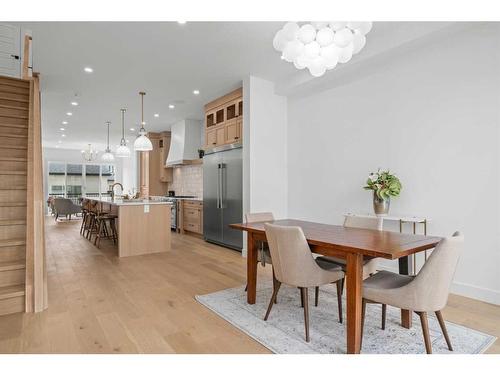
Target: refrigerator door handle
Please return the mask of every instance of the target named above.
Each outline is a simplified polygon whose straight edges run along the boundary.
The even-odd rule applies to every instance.
[[[220,194],[220,204],[221,208],[224,208],[224,191],[225,193],[224,184],[224,174],[225,164],[223,163],[221,163],[220,176],[220,187],[221,185]]]
[[[220,193],[221,187],[220,183],[221,181],[220,177],[221,173],[221,163],[217,164],[217,201],[216,205],[217,209],[219,209],[221,208],[220,197]]]

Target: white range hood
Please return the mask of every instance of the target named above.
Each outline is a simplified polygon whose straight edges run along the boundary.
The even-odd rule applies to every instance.
[[[199,158],[198,150],[201,146],[201,121],[193,120],[182,120],[171,126],[171,142],[169,151],[166,162],[166,166],[174,166],[178,165],[191,164],[192,161]]]

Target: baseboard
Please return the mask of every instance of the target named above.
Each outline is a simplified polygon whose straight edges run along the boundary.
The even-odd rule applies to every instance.
[[[485,302],[497,305],[500,305],[500,291],[493,290],[488,288],[481,287],[457,281],[453,281],[451,288],[451,293],[482,301]],[[382,270],[385,270],[393,272],[398,272],[397,267],[390,267],[382,265],[378,267]]]

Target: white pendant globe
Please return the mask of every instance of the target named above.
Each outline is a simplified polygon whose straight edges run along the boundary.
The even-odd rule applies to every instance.
[[[116,149],[115,156],[121,158],[126,158],[130,157],[131,153],[130,149],[126,146],[125,145],[121,145]]]
[[[101,160],[105,162],[110,162],[114,161],[114,156],[108,148],[103,155],[102,154]]]
[[[139,136],[134,142],[134,150],[137,151],[149,151],[153,150],[153,146],[151,142],[144,131],[140,131]]]

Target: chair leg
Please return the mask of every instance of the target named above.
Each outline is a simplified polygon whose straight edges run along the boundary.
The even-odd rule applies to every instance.
[[[453,352],[453,348],[446,328],[445,322],[442,316],[441,311],[436,311],[435,313],[442,331],[447,344],[449,350]]]
[[[281,282],[277,280],[276,281],[276,287],[274,290],[269,303],[267,311],[265,315],[264,319],[266,322],[270,313],[275,300],[281,285]]]
[[[301,288],[303,297],[304,315],[305,330],[306,342],[310,342],[309,327],[309,317],[308,296],[308,288]]]
[[[341,296],[343,293],[345,282],[345,276],[341,281]]]
[[[275,276],[274,269],[273,267],[272,271],[273,285],[273,292],[276,288],[276,285],[278,281]],[[277,296],[276,294],[274,301],[275,304],[277,304]]]
[[[381,326],[382,330],[385,330],[386,324],[386,312],[387,306],[386,304],[382,304],[382,322]]]
[[[319,286],[316,286],[315,289],[315,305],[317,308],[319,301]]]
[[[301,287],[297,288],[300,290],[301,302],[301,307],[304,308],[304,295],[303,288],[299,288]]]
[[[417,312],[420,318],[423,333],[426,350],[427,354],[432,354],[432,348],[429,334],[429,330],[427,317],[427,313],[425,312]]]
[[[343,321],[342,306],[342,287],[344,279],[343,279],[336,281],[337,293],[338,310],[339,316],[339,323],[342,323]]]
[[[366,299],[363,298],[362,301],[362,312],[361,327],[361,331],[360,346],[360,350],[362,347],[363,335],[365,319],[366,311],[366,303],[367,305]]]
[[[245,289],[244,291],[247,292],[248,288],[248,284],[246,284]]]

